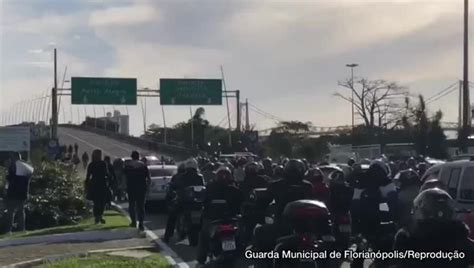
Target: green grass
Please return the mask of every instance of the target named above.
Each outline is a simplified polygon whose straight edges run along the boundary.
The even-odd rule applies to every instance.
[[[104,214],[104,219],[106,222],[106,224],[94,224],[94,217],[89,217],[85,219],[76,225],[72,225],[60,226],[37,230],[31,231],[22,232],[14,233],[10,235],[4,235],[0,236],[0,238],[20,238],[25,237],[45,235],[77,232],[99,230],[108,230],[113,229],[124,228],[128,227],[130,223],[127,218],[120,213],[116,211],[112,210],[107,210]]]
[[[44,268],[77,268],[81,267],[98,268],[119,268],[121,267],[126,268],[130,267],[143,268],[156,268],[172,267],[161,254],[155,254],[149,257],[141,259],[130,258],[126,257],[111,256],[100,254],[98,254],[83,258],[72,258],[61,261],[49,263],[43,265],[39,267]]]

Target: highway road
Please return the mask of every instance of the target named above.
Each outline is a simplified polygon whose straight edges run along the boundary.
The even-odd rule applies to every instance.
[[[60,144],[63,145],[69,146],[69,144],[74,145],[76,142],[79,146],[79,156],[81,156],[85,150],[87,151],[90,157],[93,150],[96,149],[101,149],[103,153],[103,156],[108,155],[113,159],[121,157],[129,157],[132,151],[136,150],[140,152],[140,154],[145,155],[154,154],[159,156],[164,155],[157,152],[147,150],[143,150],[132,145],[90,132],[76,129],[75,128],[59,127],[58,130],[58,136]]]
[[[79,155],[86,151],[91,154],[92,150],[97,149],[101,149],[104,155],[109,155],[112,159],[120,157],[129,156],[133,150],[137,150],[135,146],[131,145],[103,136],[93,133],[72,128],[60,127],[58,130],[59,143],[67,145],[77,143],[79,146]],[[155,203],[147,208],[147,215],[145,221],[145,226],[159,237],[163,237],[166,225],[167,216],[164,212],[163,204]],[[170,248],[176,252],[180,257],[184,261],[191,267],[195,267],[197,263],[196,258],[196,248],[189,245],[187,240],[181,241],[177,241],[175,236],[169,243]],[[238,261],[236,267],[253,267],[252,263],[243,259]],[[141,154],[154,154],[161,156],[160,152],[155,152],[147,150],[138,150]],[[127,203],[118,204],[125,209],[129,209]],[[348,263],[344,263],[341,267],[349,267]],[[80,166],[80,173],[84,172]]]

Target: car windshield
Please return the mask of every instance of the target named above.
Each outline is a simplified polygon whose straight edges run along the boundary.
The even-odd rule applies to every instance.
[[[169,177],[174,175],[177,173],[177,169],[167,168],[163,169],[150,169],[150,176],[153,177]]]
[[[465,169],[462,179],[460,187],[460,199],[469,200],[474,201],[474,167],[469,167]]]

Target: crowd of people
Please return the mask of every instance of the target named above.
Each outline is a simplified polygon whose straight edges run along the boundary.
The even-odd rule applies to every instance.
[[[197,252],[197,259],[200,264],[205,264],[208,253],[209,227],[206,219],[209,215],[208,200],[223,199],[229,204],[231,214],[235,216],[245,214],[244,210],[246,202],[256,189],[266,188],[271,200],[275,204],[274,222],[269,224],[260,224],[256,221],[244,222],[247,232],[243,234],[243,241],[258,251],[273,250],[277,239],[291,233],[292,229],[285,220],[285,208],[289,203],[299,200],[319,200],[318,205],[325,208],[320,211],[327,211],[327,215],[319,216],[329,218],[328,228],[319,226],[323,229],[331,229],[336,241],[336,248],[342,250],[346,249],[358,241],[364,241],[365,247],[377,251],[411,250],[423,252],[450,251],[462,252],[465,257],[461,259],[445,260],[387,259],[383,261],[375,261],[379,267],[388,267],[392,265],[403,267],[467,267],[474,262],[474,242],[469,239],[469,228],[456,218],[453,199],[445,190],[443,184],[435,178],[430,178],[425,181],[420,180],[430,165],[421,159],[411,158],[405,161],[392,162],[383,156],[378,159],[357,162],[351,159],[346,165],[350,168],[349,173],[335,166],[328,174],[319,169],[329,163],[310,163],[305,160],[283,158],[276,161],[266,157],[260,161],[244,158],[220,162],[215,159],[198,158],[189,160],[179,166],[177,175],[172,178],[169,189],[170,200],[188,186],[205,185],[207,189],[203,212],[203,221]],[[173,234],[177,216],[183,208],[175,204],[170,211],[163,241],[169,242]],[[348,216],[351,232],[350,237],[343,236],[342,231],[335,228],[341,215]],[[363,267],[363,260],[353,260],[352,267]]]

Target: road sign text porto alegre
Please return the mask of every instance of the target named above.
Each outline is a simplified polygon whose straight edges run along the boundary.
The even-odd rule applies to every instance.
[[[137,79],[133,78],[106,78],[84,77],[72,77],[71,82],[71,98],[72,104],[85,104],[114,105],[137,105]]]

